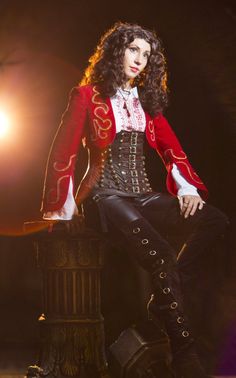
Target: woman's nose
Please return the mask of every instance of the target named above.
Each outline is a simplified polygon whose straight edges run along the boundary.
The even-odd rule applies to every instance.
[[[135,60],[135,64],[140,65],[141,63],[141,61],[140,57],[136,57]]]

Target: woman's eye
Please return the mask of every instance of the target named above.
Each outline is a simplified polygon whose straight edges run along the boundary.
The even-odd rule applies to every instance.
[[[131,52],[135,52],[136,50],[136,48],[134,47],[129,47],[129,48]]]

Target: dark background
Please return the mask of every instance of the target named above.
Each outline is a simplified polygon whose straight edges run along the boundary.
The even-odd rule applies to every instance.
[[[187,0],[123,1],[52,0],[48,1],[0,0],[0,107],[8,112],[12,120],[12,126],[8,137],[0,140],[0,247],[0,289],[1,323],[0,335],[2,346],[1,369],[8,368],[13,357],[8,357],[5,350],[22,349],[37,344],[38,336],[36,317],[41,312],[41,282],[32,245],[22,233],[22,222],[41,218],[39,213],[45,166],[51,141],[60,121],[61,114],[65,108],[71,87],[77,84],[102,33],[116,21],[136,22],[157,31],[163,42],[167,58],[170,93],[170,105],[166,115],[177,134],[194,167],[210,190],[209,201],[225,212],[231,220],[231,227],[226,237],[215,249],[215,254],[209,253],[203,264],[203,280],[200,285],[199,314],[198,323],[203,335],[204,345],[218,370],[236,373],[235,360],[236,352],[235,341],[236,325],[235,265],[236,261],[234,252],[235,240],[233,229],[235,222],[234,150],[236,115],[236,87],[235,74],[236,58],[235,41],[236,6],[234,1],[220,0],[191,1]],[[136,273],[129,274],[133,266],[122,268],[124,256],[111,251],[104,274],[104,311],[108,326],[108,341],[118,335],[119,331],[133,319],[132,304],[139,305],[134,300]],[[165,172],[158,158],[150,155],[149,161],[156,188],[164,189]],[[130,278],[122,284],[122,294],[115,283],[118,279],[119,270]],[[117,310],[120,317],[119,327],[112,329],[112,320]],[[116,281],[110,273],[109,265],[116,263]],[[113,287],[116,300],[111,301],[111,292],[105,289],[108,285]],[[121,300],[124,311],[120,311],[119,301],[125,293],[126,299]]]

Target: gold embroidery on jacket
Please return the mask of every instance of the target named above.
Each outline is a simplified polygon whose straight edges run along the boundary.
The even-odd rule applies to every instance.
[[[148,128],[150,132],[150,137],[152,141],[156,141],[155,140],[154,125],[153,120],[150,120],[148,123]]]
[[[77,157],[76,156],[76,154],[72,154],[74,155],[71,155],[69,159],[69,163],[63,168],[57,168],[57,164],[61,164],[58,162],[54,162],[53,167],[56,170],[54,171],[60,172],[65,171],[71,166],[73,158]]]
[[[48,201],[48,203],[53,204],[57,203],[59,201],[60,195],[60,185],[62,180],[68,177],[70,177],[70,175],[65,175],[61,177],[60,177],[57,182],[56,191],[56,199],[54,200],[49,200],[51,192],[52,192],[56,189],[53,189],[49,190],[47,195]]]
[[[189,167],[186,162],[181,161],[177,162],[180,164],[184,164],[186,167],[190,176],[192,179],[194,181],[199,184],[203,184],[203,182],[194,178],[191,172]],[[198,178],[199,178],[197,174],[194,172],[192,173]]]
[[[96,118],[94,120],[93,118],[94,135],[90,138],[94,141],[98,139],[98,138],[103,139],[105,139],[108,135],[107,131],[112,127],[112,122],[110,118],[104,118],[104,115],[108,115],[107,114],[109,110],[109,106],[104,102],[99,101],[97,98],[100,94],[94,85],[93,90],[93,92],[95,92],[92,97],[92,103],[99,105],[94,108],[94,114]]]
[[[180,151],[180,154],[182,154],[182,156],[176,156],[178,155],[174,154],[173,149],[168,149],[164,151],[164,155],[167,155],[170,150],[171,155],[175,158],[179,160],[183,160],[187,159],[187,157],[185,153],[183,152],[185,151]]]

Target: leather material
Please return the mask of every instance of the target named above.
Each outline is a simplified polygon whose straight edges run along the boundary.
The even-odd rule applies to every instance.
[[[142,267],[151,273],[154,293],[153,301],[154,303],[150,305],[155,316],[162,318],[168,335],[170,339],[171,346],[174,353],[184,346],[193,342],[193,339],[183,305],[183,298],[179,275],[177,269],[175,254],[169,245],[144,218],[140,218],[125,226],[122,230],[127,236],[134,255]]]
[[[144,133],[140,132],[130,132],[124,131],[117,134],[113,143],[103,154],[104,158],[104,162],[101,168],[101,174],[98,182],[95,187],[115,189],[123,192],[132,193],[144,193],[152,191],[150,185],[145,168],[145,158],[143,154],[143,149]]]

